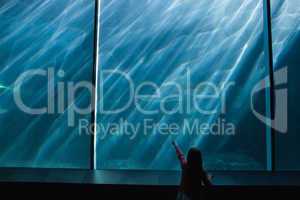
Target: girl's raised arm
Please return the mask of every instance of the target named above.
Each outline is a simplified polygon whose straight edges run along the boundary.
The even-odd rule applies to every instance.
[[[173,141],[172,144],[174,147],[176,151],[176,153],[181,165],[182,168],[187,162],[183,153],[180,148],[176,143],[177,142]]]

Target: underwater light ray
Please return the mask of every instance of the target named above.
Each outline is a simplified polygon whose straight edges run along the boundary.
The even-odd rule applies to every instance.
[[[0,48],[6,57],[0,68],[1,86],[5,83],[11,83],[10,89],[1,89],[6,93],[0,93],[4,103],[3,107],[8,108],[8,112],[2,115],[1,119],[9,120],[13,123],[17,122],[16,126],[2,122],[2,127],[11,129],[11,134],[1,132],[1,154],[0,159],[5,166],[22,167],[41,167],[88,168],[89,162],[88,153],[90,152],[88,146],[90,140],[89,137],[77,137],[78,123],[72,128],[67,128],[67,117],[56,113],[52,115],[48,114],[38,116],[24,113],[12,103],[13,95],[12,91],[22,83],[13,84],[22,73],[28,70],[46,70],[52,67],[56,71],[63,68],[65,75],[62,79],[55,77],[54,86],[57,86],[58,81],[72,81],[76,83],[90,78],[92,72],[94,13],[94,0],[51,0],[47,1],[39,0],[33,0],[29,3],[12,0],[4,3],[0,10],[1,21],[0,27],[5,29],[0,38]],[[29,106],[37,106],[48,105],[42,100],[47,100],[47,76],[27,80],[22,87],[22,97]],[[83,99],[76,98],[77,103],[87,103],[90,99],[87,91],[77,95]],[[81,149],[78,153],[76,148]]]
[[[115,32],[108,30],[107,39],[103,38],[102,46],[105,51],[101,54],[103,67],[115,68],[107,63],[117,63],[118,68],[127,71],[137,84],[147,80],[154,81],[162,91],[161,99],[172,92],[162,89],[168,81],[173,81],[183,85],[184,69],[191,69],[193,86],[202,81],[208,81],[217,84],[225,84],[239,76],[241,66],[247,53],[238,54],[239,48],[243,51],[249,46],[248,42],[256,42],[257,37],[248,34],[249,28],[255,26],[256,13],[260,12],[258,3],[245,2],[241,5],[235,6],[238,11],[229,16],[226,13],[226,18],[217,14],[225,13],[224,7],[234,8],[232,1],[222,2],[223,6],[218,6],[218,1],[197,3],[207,6],[197,6],[188,3],[174,7],[171,12],[166,12],[171,4],[156,12],[159,13],[151,18],[150,11],[155,10],[155,6],[159,6],[158,1],[154,1],[150,9],[145,3],[145,8],[140,5],[133,10],[129,5],[130,13],[126,13],[126,9],[119,9],[111,5],[110,9],[117,9],[120,18],[124,15],[122,22],[118,23],[112,28]],[[101,159],[106,159],[111,157],[104,152],[112,152],[114,157],[111,167],[117,162],[119,168],[127,168],[131,166],[135,168],[152,168],[168,150],[167,148],[152,150],[156,145],[163,146],[168,146],[169,137],[155,136],[153,129],[152,134],[145,138],[140,133],[134,141],[123,141],[124,137],[114,137],[114,145],[120,146],[128,152],[119,155],[123,158],[128,155],[131,159],[117,161],[118,154],[113,152],[113,147],[108,144],[111,140],[104,141],[100,143],[111,150],[104,149],[100,158],[103,162],[102,166],[110,166],[109,162]],[[213,143],[218,144],[227,143],[228,139],[214,139],[210,137],[187,137],[181,134],[176,137],[183,148],[192,145],[206,146]],[[104,116],[105,120],[98,123],[107,123],[118,120],[121,116],[136,124],[147,115],[141,115],[135,108],[131,108],[122,115]],[[199,119],[203,122],[211,123],[216,120],[218,115],[205,117],[198,114],[193,107],[193,113],[188,116],[188,121]],[[182,123],[181,117],[158,115],[151,116],[157,123],[172,122]],[[121,96],[125,96],[127,92],[115,90],[118,85],[116,84],[109,88],[109,93],[104,94],[104,101],[112,96],[114,91],[118,93],[118,99],[109,105],[118,106],[117,102],[122,100]],[[225,19],[233,23],[241,20],[239,14],[247,8],[252,10],[242,16],[247,24],[237,24],[233,30],[223,26]],[[144,99],[142,108],[151,109],[158,107],[159,101],[155,99]],[[220,102],[214,100],[209,102],[199,101],[207,107],[220,107]],[[112,23],[112,15],[108,14],[109,18],[102,22],[102,26]],[[203,13],[214,19],[206,23]],[[170,106],[176,106],[176,102],[169,100]],[[113,43],[118,41],[117,37],[121,39],[117,46],[113,46]],[[240,43],[239,36],[245,36],[244,40]],[[204,88],[203,94],[209,92],[209,88]],[[140,9],[144,9],[145,15],[141,15]],[[219,73],[227,71],[223,76]],[[162,163],[161,167],[168,166]],[[182,126],[179,131],[184,131]],[[241,25],[241,29],[235,30]],[[222,147],[217,148],[216,153]],[[165,37],[171,38],[166,41]],[[126,52],[128,47],[132,48]],[[122,32],[117,33],[118,29]],[[163,14],[159,15],[161,10]],[[145,26],[143,27],[142,20]]]

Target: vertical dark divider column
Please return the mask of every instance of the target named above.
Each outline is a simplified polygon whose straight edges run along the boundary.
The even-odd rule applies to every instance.
[[[272,38],[272,26],[271,7],[270,0],[264,0],[264,26],[265,42],[267,42],[266,52],[267,58],[267,64],[270,87],[269,89],[270,101],[270,108],[269,106],[270,111],[270,115],[272,127],[270,127],[270,135],[269,140],[271,141],[266,141],[270,143],[270,149],[267,150],[268,155],[270,155],[267,162],[270,162],[266,165],[268,165],[268,170],[274,172],[275,170],[275,136],[276,130],[273,128],[274,126],[275,110],[275,91],[274,76],[273,59]]]
[[[90,169],[93,170],[95,169],[95,161],[96,163],[95,156],[95,147],[96,137],[95,139],[96,133],[96,126],[93,126],[97,123],[96,121],[96,117],[97,111],[96,113],[97,107],[97,83],[98,63],[98,30],[99,22],[98,18],[99,14],[99,0],[94,0],[95,2],[94,26],[94,33],[93,60],[92,81],[93,87],[93,91],[91,97],[91,105],[92,103],[91,110],[91,124],[93,128],[92,134],[91,132],[90,137],[91,137],[90,152]]]

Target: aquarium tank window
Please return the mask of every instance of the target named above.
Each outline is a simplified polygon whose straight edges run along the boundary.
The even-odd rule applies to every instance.
[[[299,92],[300,90],[298,82],[299,66],[300,60],[299,56],[300,48],[300,33],[299,35],[300,25],[299,21],[300,13],[300,2],[296,0],[271,0],[272,17],[273,53],[274,67],[275,71],[285,70],[288,78],[283,82],[278,83],[277,91],[280,92],[287,93],[288,97],[286,113],[281,114],[287,116],[288,131],[287,134],[276,134],[276,158],[275,160],[277,169],[282,171],[291,170],[300,170],[300,162],[297,158],[300,152],[300,149],[298,143],[300,139],[297,117],[300,113],[298,107]]]
[[[298,54],[300,50],[299,24],[300,8],[299,0],[113,0],[33,0],[29,1],[11,0],[1,0],[0,8],[0,168],[52,168],[126,171],[130,170],[157,171],[177,171],[180,167],[172,145],[173,140],[187,153],[190,147],[197,147],[203,152],[204,166],[208,171],[271,171],[300,170],[300,163],[297,159],[300,150],[297,144],[299,140],[297,117],[300,113],[297,104],[299,86],[297,79],[300,60]],[[271,119],[273,112],[276,118]]]
[[[266,76],[265,65],[263,23],[263,0],[245,1],[194,0],[180,1],[168,0],[164,1],[156,0],[151,1],[101,0],[99,41],[98,100],[98,126],[96,150],[96,169],[120,169],[175,170],[180,167],[171,145],[174,139],[185,152],[192,146],[200,148],[205,156],[204,161],[206,168],[212,170],[266,170],[266,126],[253,115],[251,109],[251,101],[252,90],[258,82]],[[255,95],[253,104],[263,112],[265,111],[265,92]]]
[[[0,108],[0,167],[31,167],[54,168],[89,168],[90,162],[90,136],[78,134],[78,123],[70,124],[68,120],[72,107],[85,107],[90,101],[91,96],[89,91],[85,89],[79,89],[70,94],[75,98],[68,98],[66,82],[73,83],[84,81],[92,82],[93,54],[94,10],[94,0],[32,0],[28,1],[10,0],[5,0],[0,2]],[[76,114],[73,118],[82,118],[90,121],[90,114]]]

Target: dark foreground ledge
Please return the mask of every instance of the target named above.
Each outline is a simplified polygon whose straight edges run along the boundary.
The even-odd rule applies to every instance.
[[[0,182],[17,183],[17,182],[30,183],[77,183],[86,184],[109,185],[132,185],[165,186],[175,186],[179,184],[180,175],[180,171],[147,171],[105,170],[94,171],[88,170],[62,169],[31,169],[9,168],[0,168]],[[272,186],[276,185],[280,186],[285,185],[300,186],[300,172],[279,172],[275,173],[267,172],[241,171],[242,172],[232,171],[221,171],[208,172],[214,175],[213,183],[218,186],[234,186],[232,185],[241,186],[258,186],[256,185]]]
[[[175,200],[176,198],[178,187],[176,186],[170,186],[162,185],[158,186],[144,185],[111,185],[79,183],[52,183],[22,182],[1,182],[0,187],[1,195],[12,197],[15,196],[24,198],[25,197],[34,197],[37,199],[65,199],[61,197],[68,199],[82,197],[82,199],[130,199],[128,200],[137,199],[142,200],[146,199],[163,200]],[[300,187],[292,186],[214,186],[210,188],[203,189],[204,200],[225,199],[231,200],[258,199],[298,199],[300,194]]]

